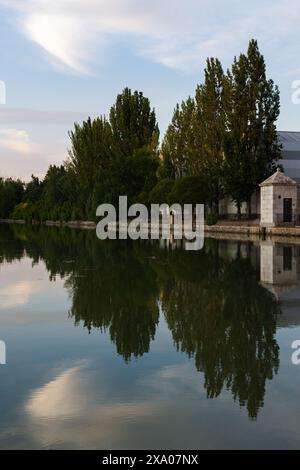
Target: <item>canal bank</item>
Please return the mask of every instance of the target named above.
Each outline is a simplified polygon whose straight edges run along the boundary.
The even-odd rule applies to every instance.
[[[272,237],[276,236],[281,237],[300,237],[300,226],[294,226],[290,227],[286,226],[280,227],[281,226],[271,227],[263,227],[258,224],[254,224],[238,223],[240,224],[232,223],[223,223],[210,226],[205,225],[205,233],[222,234],[237,234],[242,235],[251,236],[255,235],[261,237]]]
[[[223,221],[213,225],[209,225],[205,224],[204,231],[206,234],[219,236],[226,235],[232,235],[243,236],[243,238],[262,237],[287,237],[285,238],[293,237],[294,241],[298,236],[300,240],[300,226],[292,226],[261,227],[257,221],[253,222],[253,223],[245,221]],[[81,229],[95,229],[97,224],[92,221],[48,221],[42,222],[32,221],[32,225],[42,224],[48,226],[67,227]],[[13,224],[26,224],[26,220],[0,219],[0,223]],[[171,230],[178,230],[180,227],[175,224],[171,225]],[[160,230],[164,227],[160,226]]]

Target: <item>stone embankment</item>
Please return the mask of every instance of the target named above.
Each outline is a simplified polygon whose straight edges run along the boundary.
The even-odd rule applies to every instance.
[[[300,226],[294,226],[270,227],[262,228],[258,223],[236,222],[230,223],[227,221],[226,223],[222,222],[214,225],[205,225],[204,230],[207,234],[222,238],[225,234],[236,235],[242,235],[244,239],[247,237],[251,238],[256,237],[300,237]],[[48,226],[69,227],[75,228],[92,229],[96,229],[96,223],[92,221],[45,221],[44,224]],[[25,220],[0,219],[0,223],[8,223],[25,224]],[[179,228],[174,224],[171,229],[175,230]],[[38,222],[33,222],[33,224],[38,224]]]

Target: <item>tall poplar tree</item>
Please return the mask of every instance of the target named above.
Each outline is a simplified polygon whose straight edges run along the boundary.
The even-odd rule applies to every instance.
[[[227,109],[228,131],[225,148],[226,157],[224,182],[227,192],[237,204],[239,216],[242,202],[248,202],[248,216],[251,217],[251,196],[259,184],[273,172],[277,162],[281,155],[281,147],[277,138],[276,123],[280,110],[280,97],[278,88],[272,80],[266,78],[266,67],[263,55],[260,52],[256,40],[250,40],[247,54],[241,54],[239,58],[235,58],[232,69],[227,75],[229,96],[227,103]]]
[[[92,120],[90,117],[81,124],[75,123],[74,130],[69,132],[69,136],[71,141],[71,149],[69,155],[68,167],[73,170],[82,188],[91,188],[101,177],[101,173],[108,167],[111,156],[112,137],[110,123],[103,117],[101,116]]]
[[[122,93],[117,96],[116,102],[112,107],[110,111],[110,122],[112,130],[113,142],[113,150],[117,156],[132,156],[134,152],[142,148],[146,148],[155,152],[158,150],[159,130],[156,118],[155,110],[151,108],[150,102],[148,98],[144,97],[143,93],[136,91],[133,93],[129,88],[125,88]]]
[[[211,58],[207,60],[207,66],[205,70],[205,79],[204,84],[197,86],[195,99],[190,98],[176,107],[171,124],[168,128],[162,147],[162,153],[165,168],[169,170],[165,176],[179,178],[187,175],[191,176],[202,176],[206,182],[206,192],[208,196],[208,203],[218,213],[218,203],[223,194],[222,175],[224,160],[224,142],[226,129],[225,108],[224,104],[225,96],[225,78],[221,64],[218,59]]]
[[[89,118],[81,124],[76,123],[73,131],[69,132],[71,143],[71,149],[69,152],[69,159],[66,163],[67,170],[75,184],[74,191],[77,195],[77,207],[79,211],[78,215],[81,217],[92,217],[95,213],[95,209],[104,196],[106,191],[105,187],[107,183],[107,174],[111,165],[112,151],[112,138],[111,127],[108,121],[101,116],[93,120]]]
[[[182,102],[181,105],[177,104],[175,108],[171,124],[169,126],[162,144],[162,155],[165,172],[164,176],[174,178],[179,178],[193,173],[192,162],[192,154],[191,150],[193,145],[192,138],[192,133],[195,105],[194,101],[190,96],[187,100]]]
[[[205,176],[210,194],[210,204],[217,214],[219,201],[223,195],[223,178],[224,154],[224,144],[226,132],[226,117],[225,110],[226,90],[224,73],[220,61],[214,57],[207,60],[204,84],[197,87],[195,100],[196,107],[193,137],[194,135],[193,152],[196,157],[198,172]]]

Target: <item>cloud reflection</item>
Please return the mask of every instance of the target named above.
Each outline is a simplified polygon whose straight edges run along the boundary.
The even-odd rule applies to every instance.
[[[37,448],[61,447],[68,448],[105,448],[105,442],[125,439],[127,426],[131,423],[143,418],[153,416],[159,411],[160,405],[152,401],[130,402],[123,402],[113,401],[106,389],[98,386],[97,391],[93,386],[93,374],[89,368],[89,361],[81,361],[65,369],[44,385],[31,393],[24,406],[27,419],[26,424],[29,428],[28,433],[34,441],[31,445]]]

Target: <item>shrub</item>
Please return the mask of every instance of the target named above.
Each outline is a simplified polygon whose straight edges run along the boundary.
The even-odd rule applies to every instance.
[[[177,180],[175,182],[173,189],[170,194],[169,199],[169,203],[190,204],[204,204],[207,200],[207,192],[206,185],[202,177],[198,176],[188,176]]]
[[[214,225],[218,222],[218,218],[216,213],[212,212],[208,214],[206,218],[206,224],[210,226]]]
[[[33,203],[27,202],[16,205],[12,213],[11,214],[11,218],[17,220],[24,220],[29,221],[34,220],[32,219],[39,220],[40,219],[39,214],[39,210],[37,205]]]
[[[152,204],[159,204],[168,203],[170,194],[172,192],[175,182],[174,180],[167,178],[161,180],[154,186],[149,195],[149,202]]]

